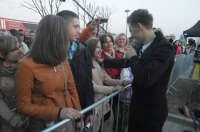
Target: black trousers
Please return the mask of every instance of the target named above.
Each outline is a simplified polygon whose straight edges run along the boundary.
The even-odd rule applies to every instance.
[[[149,124],[143,123],[145,124],[136,122],[131,122],[131,120],[129,120],[128,131],[129,132],[162,132],[162,129],[163,125],[153,124]]]

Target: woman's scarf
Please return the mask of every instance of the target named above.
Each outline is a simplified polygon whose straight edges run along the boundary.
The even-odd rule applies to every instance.
[[[0,76],[3,77],[1,76],[6,76],[13,77],[16,71],[17,65],[16,63],[11,63],[4,60],[0,59]]]
[[[112,50],[112,55],[109,54],[105,51],[103,51],[107,58],[110,59],[115,59],[116,58],[115,53],[115,52],[116,51]]]

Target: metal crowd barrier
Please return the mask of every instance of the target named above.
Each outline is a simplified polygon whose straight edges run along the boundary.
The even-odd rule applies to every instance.
[[[97,105],[105,104],[103,103],[110,100],[111,104],[112,107],[113,101],[114,96],[119,95],[120,95],[121,92],[117,91],[118,92],[115,92],[106,97],[105,97],[92,105],[80,111],[80,113],[84,114],[89,111],[92,110],[93,110],[93,114],[94,116],[94,111],[95,107],[99,106]],[[70,123],[70,119],[65,119],[53,125],[42,131],[43,132],[50,132],[55,131],[53,132],[57,131],[55,132],[61,131],[60,127],[61,128],[64,126],[68,126],[73,125],[68,123]],[[114,119],[113,114],[112,108],[111,106],[110,123],[111,124],[112,124]],[[102,115],[101,126],[100,130],[103,132],[104,132],[104,128],[103,124],[104,120],[104,115],[103,117]],[[119,110],[120,98],[118,98],[117,107],[117,116],[118,118],[119,116]],[[105,131],[107,132],[113,132],[113,125],[110,125],[109,128],[110,129]],[[124,87],[125,91],[131,88],[131,84],[130,84]],[[117,123],[115,127],[116,127],[116,132],[118,131],[118,126],[119,122],[117,117],[117,122]],[[62,129],[62,132],[71,132],[70,130],[66,129]],[[128,131],[128,130],[127,126],[124,126],[122,125],[122,128],[125,127],[126,130],[124,131]],[[82,130],[86,129],[86,127],[82,126],[81,129]],[[103,106],[105,105],[102,105],[102,114],[103,116],[103,108],[104,110]],[[124,114],[124,111],[123,114],[122,121],[124,120],[124,118],[123,120],[125,112]],[[125,103],[122,105],[125,106]],[[130,105],[130,101],[129,99],[129,103]],[[122,124],[125,124],[123,122],[122,122]],[[82,118],[81,120],[83,120]],[[122,132],[121,130],[120,132]]]
[[[173,86],[179,78],[183,78],[188,77],[188,76],[191,72],[192,71],[187,71],[193,67],[194,57],[194,53],[192,53],[187,55],[182,54],[178,56],[175,56],[175,62],[170,76],[170,80],[169,80],[167,93],[171,93],[170,90],[172,88],[176,90],[174,86]],[[120,95],[121,92],[117,91],[104,98],[79,112],[83,114],[91,110],[93,110],[93,116],[95,113],[95,107],[105,103],[105,102],[110,101],[111,110],[110,119],[109,130],[106,130],[106,132],[113,132],[113,127],[114,117],[112,108],[113,104],[113,100],[114,96],[119,95]],[[70,119],[65,119],[51,126],[41,132],[50,132],[54,131],[71,132],[66,126],[72,127],[72,123],[71,123]],[[125,103],[124,103],[120,106],[120,98],[118,98],[117,107],[117,111],[115,131],[118,132],[118,131],[121,132],[128,131],[128,127],[127,126],[123,126],[125,124],[123,123],[125,116],[124,118],[124,114],[128,114],[123,111],[122,118],[121,117],[119,121],[119,113],[121,114],[119,110],[120,110],[119,107],[123,107],[124,110],[125,106]],[[101,129],[100,127],[101,132],[104,132],[104,116],[102,116],[101,123]],[[131,88],[131,84],[125,87],[125,89],[127,89]],[[104,115],[103,113],[104,105],[102,105],[102,115]],[[82,126],[81,129],[84,132],[85,126]],[[66,129],[59,129],[63,127],[64,125]],[[123,128],[123,130],[118,130],[120,129],[118,128]],[[121,127],[118,127],[118,125],[122,125]],[[130,104],[130,99],[129,102],[128,104]],[[90,132],[92,131],[87,131]]]
[[[173,94],[170,92],[171,88],[172,88],[176,90],[175,86],[174,85],[180,77],[181,78],[189,78],[190,75],[192,71],[194,64],[194,53],[191,53],[186,55],[182,54],[177,56],[175,56],[175,60],[174,64],[170,77],[168,85],[168,88],[167,93]]]

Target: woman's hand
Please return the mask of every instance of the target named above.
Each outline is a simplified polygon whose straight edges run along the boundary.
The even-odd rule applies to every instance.
[[[113,87],[113,92],[118,91],[124,91],[124,87],[122,86],[116,85],[118,86]]]
[[[73,120],[78,119],[84,116],[82,115],[84,114],[82,114],[78,111],[72,108],[62,108],[60,114],[60,119],[63,119],[68,118]]]
[[[127,79],[129,80],[125,80],[122,82],[122,86],[126,86],[132,83],[132,80],[131,80]]]

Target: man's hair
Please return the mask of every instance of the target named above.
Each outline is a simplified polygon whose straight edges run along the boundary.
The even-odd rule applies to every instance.
[[[64,18],[67,23],[67,25],[70,23],[71,19],[76,18],[80,19],[79,18],[78,15],[71,11],[67,10],[64,10],[59,12],[55,15],[62,17],[63,18]]]
[[[66,58],[66,54],[68,43],[67,37],[68,35],[66,24],[64,19],[58,16],[52,15],[48,15],[44,17],[43,17],[39,23],[37,29],[34,42],[30,50],[30,54],[29,56],[33,58],[33,60],[37,62],[37,63],[50,65],[51,66],[55,66],[59,64],[65,60]]]
[[[139,23],[145,26],[146,28],[151,29],[153,26],[153,18],[152,14],[149,13],[147,9],[140,9],[136,10],[133,12],[132,13],[127,19],[127,23],[132,24],[130,25],[135,25]]]
[[[11,34],[11,35],[16,36],[17,36],[18,32],[16,29],[11,29],[9,30]]]

